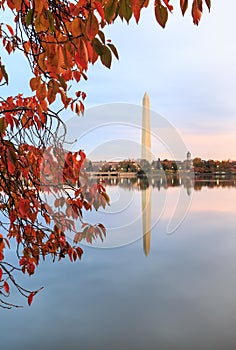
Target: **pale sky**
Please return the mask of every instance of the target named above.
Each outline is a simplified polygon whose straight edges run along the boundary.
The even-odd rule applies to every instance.
[[[87,103],[92,106],[99,104],[114,102],[125,102],[137,104],[141,104],[143,95],[146,90],[150,97],[152,109],[167,119],[179,132],[194,157],[199,156],[205,159],[213,158],[224,159],[236,159],[236,57],[236,43],[235,39],[236,27],[235,17],[236,9],[236,2],[232,0],[225,2],[219,0],[213,0],[211,14],[206,7],[201,21],[198,27],[193,25],[189,10],[183,18],[178,7],[180,1],[171,1],[175,5],[175,10],[164,30],[156,24],[152,6],[148,9],[144,9],[142,18],[138,26],[132,21],[129,26],[119,21],[107,29],[107,36],[115,43],[120,55],[120,61],[114,60],[110,71],[97,66],[90,69],[88,82],[84,85],[88,95]]]
[[[201,21],[198,27],[193,25],[189,9],[183,19],[179,7],[179,1],[171,1],[175,7],[173,14],[169,16],[169,20],[164,30],[156,23],[152,3],[148,9],[143,9],[140,22],[137,27],[133,19],[128,26],[119,20],[113,25],[106,29],[106,37],[111,39],[116,46],[120,56],[119,62],[114,58],[111,70],[106,69],[99,63],[91,66],[88,72],[88,81],[81,84],[77,89],[84,90],[87,94],[86,109],[99,105],[114,103],[129,103],[141,106],[144,91],[149,93],[152,109],[166,119],[180,134],[186,146],[191,152],[193,157],[199,156],[205,159],[236,159],[236,100],[235,96],[236,88],[236,43],[235,39],[236,27],[235,17],[236,9],[236,3],[232,0],[225,2],[218,0],[213,0],[210,15],[206,7]],[[6,88],[1,88],[1,96],[21,92],[30,93],[26,79],[29,75],[25,63],[19,58],[16,63],[14,56],[4,56],[5,63],[9,65],[10,81],[15,79],[13,84]]]

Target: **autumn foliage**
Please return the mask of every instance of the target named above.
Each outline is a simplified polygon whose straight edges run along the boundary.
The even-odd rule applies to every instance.
[[[73,80],[76,85],[82,79],[87,79],[87,71],[90,64],[100,63],[110,69],[113,57],[119,58],[117,49],[105,35],[104,28],[120,18],[128,23],[133,16],[138,24],[142,9],[148,6],[149,0],[81,0],[77,1],[47,0],[0,0],[0,18],[4,18],[5,10],[10,23],[0,23],[0,33],[1,51],[4,50],[10,55],[17,51],[22,53],[28,63],[32,76],[29,83],[33,95],[27,97],[20,94],[6,98],[0,97],[0,206],[1,210],[0,255],[0,306],[8,308],[16,306],[5,299],[11,294],[11,288],[15,287],[28,301],[29,306],[39,290],[30,291],[19,285],[15,277],[17,271],[33,275],[40,261],[48,255],[59,260],[68,256],[71,262],[81,258],[83,251],[77,244],[84,238],[90,243],[98,237],[104,239],[105,229],[102,223],[94,226],[83,222],[83,211],[106,206],[110,201],[102,184],[90,184],[83,167],[85,156],[84,151],[72,152],[64,150],[63,141],[66,134],[66,127],[60,117],[60,111],[66,108],[80,115],[84,110],[84,101],[86,94],[78,89],[74,93],[70,93],[70,85]],[[168,14],[174,11],[170,0],[155,0],[154,5],[155,17],[160,26],[164,28],[168,19]],[[199,23],[203,10],[203,0],[192,0],[192,14],[194,25]],[[7,64],[0,55],[0,85],[2,89],[10,80]],[[6,251],[10,248],[10,241],[14,242],[18,264],[15,265],[5,260]],[[188,0],[179,0],[183,16],[188,8]],[[59,112],[54,112],[54,101],[61,101],[62,107]],[[74,233],[74,241],[70,243],[66,236],[68,230]],[[45,199],[45,194],[49,194],[53,199],[51,206]],[[75,223],[78,219],[81,223],[81,231],[77,230]],[[204,0],[209,10],[211,5],[210,0]]]

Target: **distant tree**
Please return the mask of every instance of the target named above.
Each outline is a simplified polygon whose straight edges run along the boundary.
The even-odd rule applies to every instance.
[[[93,171],[93,166],[91,160],[89,160],[85,166],[86,167],[86,171],[90,172]]]
[[[176,162],[172,162],[172,168],[175,173],[178,169]]]

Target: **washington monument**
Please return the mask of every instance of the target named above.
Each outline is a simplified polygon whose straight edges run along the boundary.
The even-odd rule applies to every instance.
[[[151,143],[150,124],[150,102],[148,94],[145,92],[143,99],[143,103],[142,120],[142,154],[141,158],[147,160],[150,164],[151,162]]]

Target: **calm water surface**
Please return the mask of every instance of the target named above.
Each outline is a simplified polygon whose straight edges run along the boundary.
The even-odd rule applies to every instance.
[[[148,190],[151,201],[151,217],[150,248],[148,253],[143,236],[142,193],[139,186],[128,183],[118,186],[109,186],[107,190],[112,200],[112,205],[105,213],[101,211],[95,216],[87,215],[86,220],[102,221],[108,228],[107,239],[103,246],[121,246],[115,248],[101,249],[84,246],[84,255],[82,261],[74,264],[65,261],[53,264],[49,261],[41,264],[36,275],[23,283],[31,288],[45,285],[44,289],[35,299],[31,307],[8,311],[0,309],[0,331],[2,348],[8,350],[17,349],[21,350],[62,349],[118,349],[174,350],[178,349],[225,350],[234,350],[236,345],[236,186],[234,182],[196,183],[195,187],[189,186],[163,187],[153,183]],[[178,201],[180,188],[182,188],[183,203],[187,206],[192,198],[191,208],[187,210],[187,215],[178,229],[171,234],[166,233],[168,223],[173,214],[174,207]],[[99,241],[94,246],[102,246]]]

